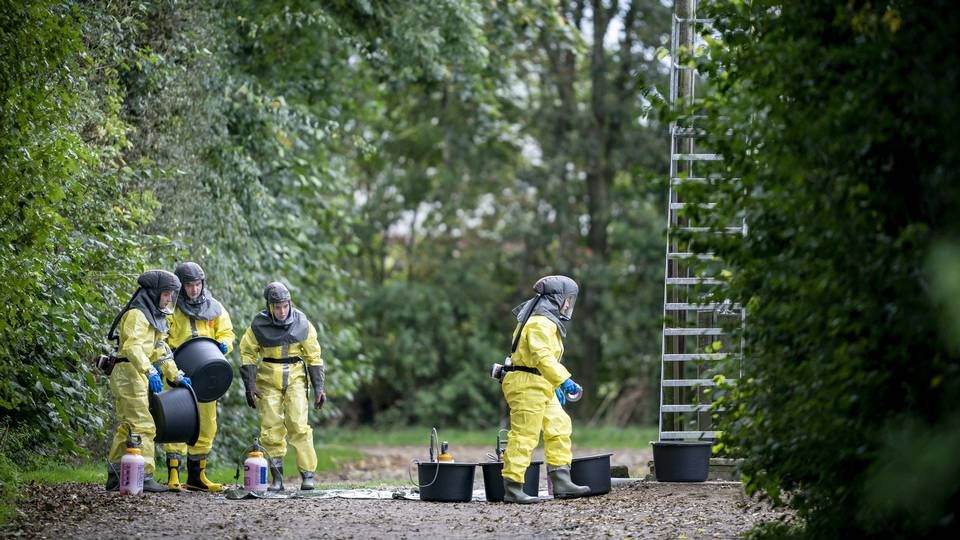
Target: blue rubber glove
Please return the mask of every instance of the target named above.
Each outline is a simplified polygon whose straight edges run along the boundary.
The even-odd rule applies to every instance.
[[[566,404],[566,399],[563,392],[559,389],[555,389],[555,393],[562,407]]]
[[[573,381],[572,378],[569,378],[561,384],[561,388],[568,394],[577,394],[583,391],[582,387]]]
[[[227,344],[223,342],[218,342],[218,345],[220,350],[223,354],[227,354],[229,348]]]
[[[148,383],[149,390],[154,393],[160,393],[163,388],[163,384],[161,378],[159,374],[155,368],[151,368],[147,373]]]
[[[186,376],[182,376],[180,380],[178,382],[179,385],[187,387],[191,387],[192,386],[192,382],[190,378]]]

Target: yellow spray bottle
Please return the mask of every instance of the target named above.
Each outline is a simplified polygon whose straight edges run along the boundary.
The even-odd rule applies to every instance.
[[[437,459],[441,462],[450,462],[450,463],[454,462],[454,458],[448,451],[448,441],[443,441],[441,445],[441,451]]]

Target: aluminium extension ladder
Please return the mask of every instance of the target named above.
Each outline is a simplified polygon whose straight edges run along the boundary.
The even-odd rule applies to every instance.
[[[667,243],[666,247],[659,417],[659,440],[715,440],[719,435],[712,425],[710,388],[715,386],[713,376],[721,375],[734,384],[739,377],[742,342],[724,330],[732,325],[743,324],[745,313],[741,306],[709,294],[711,290],[725,283],[719,274],[721,262],[697,243],[698,236],[713,234],[746,234],[746,223],[719,229],[696,225],[687,214],[688,207],[695,204],[697,212],[708,213],[714,205],[709,202],[685,202],[683,184],[702,183],[708,190],[711,183],[724,181],[718,172],[707,172],[722,159],[719,155],[705,152],[697,147],[697,136],[704,132],[695,124],[702,116],[692,115],[677,119],[670,124],[670,174],[667,215]],[[692,51],[699,28],[704,28],[711,21],[696,18],[696,0],[688,0],[689,14],[673,14],[670,50],[670,89],[669,100],[671,107],[696,103],[696,68],[679,61],[680,46]],[[727,372],[722,374],[717,366],[722,360]]]

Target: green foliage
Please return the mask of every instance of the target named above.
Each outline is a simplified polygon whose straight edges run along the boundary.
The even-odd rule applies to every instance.
[[[41,456],[89,450],[100,455],[113,424],[107,385],[82,361],[104,351],[107,326],[133,291],[140,271],[194,259],[206,269],[209,287],[227,308],[240,335],[262,305],[261,290],[272,279],[288,282],[296,303],[318,326],[331,399],[315,421],[440,422],[467,427],[499,425],[502,410],[498,388],[487,376],[490,362],[502,360],[514,322],[509,309],[530,295],[530,284],[542,274],[565,272],[577,277],[589,298],[573,324],[566,355],[578,378],[592,380],[594,404],[581,403],[577,414],[621,423],[650,419],[655,386],[660,283],[662,185],[643,179],[663,166],[660,137],[653,126],[637,125],[640,89],[662,76],[644,50],[662,42],[668,10],[659,2],[634,0],[615,13],[625,22],[622,45],[591,44],[582,36],[591,26],[590,14],[549,0],[521,3],[417,0],[402,3],[241,1],[5,2],[0,17],[0,245],[4,251],[0,300],[12,308],[0,313],[0,415],[27,434]],[[258,432],[256,412],[245,406],[239,382],[223,397],[214,462],[226,462]]]
[[[958,223],[950,205],[957,202],[956,104],[949,83],[960,71],[950,43],[960,21],[945,1],[913,6],[897,2],[865,3],[822,0],[787,4],[772,2],[711,3],[708,10],[722,38],[702,66],[716,84],[717,95],[702,104],[709,115],[709,144],[726,157],[719,171],[730,180],[717,182],[719,217],[711,226],[745,218],[750,233],[743,238],[713,241],[699,249],[716,251],[729,266],[733,279],[724,294],[748,306],[745,360],[739,384],[722,389],[719,404],[734,414],[724,417],[722,445],[743,455],[746,489],[794,507],[804,520],[804,537],[944,537],[957,528],[958,470],[948,457],[960,452],[956,437],[941,436],[956,431],[955,409],[960,403],[956,349],[949,346],[956,322],[944,293],[954,289],[956,266],[934,256],[934,268],[926,267],[933,240],[956,234]]]
[[[423,416],[438,408],[443,419],[453,398],[460,399],[464,427],[480,418],[490,424],[491,407],[498,399],[496,386],[484,378],[491,362],[503,359],[515,321],[508,310],[531,295],[531,284],[543,274],[568,273],[580,282],[584,292],[566,344],[565,362],[591,392],[573,413],[598,420],[603,416],[619,423],[652,420],[662,291],[662,185],[649,182],[650,170],[663,169],[662,144],[653,126],[637,129],[640,87],[659,78],[655,65],[640,52],[642,45],[657,42],[665,31],[668,12],[660,3],[635,1],[624,5],[618,14],[626,21],[622,45],[588,52],[581,32],[593,31],[591,18],[570,5],[547,2],[485,4],[481,20],[488,62],[466,62],[451,77],[390,81],[381,114],[371,117],[375,153],[368,155],[360,185],[365,226],[361,230],[361,270],[372,282],[366,314],[377,314],[372,332],[417,336],[416,351],[429,366],[445,366],[430,359],[449,350],[466,353],[455,372],[446,367],[413,390],[395,384],[397,370],[388,361],[396,352],[377,340],[378,360],[373,362],[374,382],[365,389],[361,404],[386,418]],[[382,300],[400,295],[410,304],[424,299],[429,305],[415,304],[429,316],[378,314]],[[389,410],[400,393],[409,393],[401,410]],[[454,328],[435,328],[452,316],[458,319]],[[441,388],[477,384],[477,388],[443,392]],[[593,242],[589,227],[601,230],[602,241]],[[464,298],[479,302],[480,309],[465,308]],[[409,374],[413,353],[402,361]]]
[[[430,423],[475,427],[491,427],[499,424],[498,386],[491,383],[485,365],[501,359],[490,355],[485,363],[477,362],[497,348],[488,342],[492,318],[483,301],[492,284],[463,282],[464,275],[453,270],[436,276],[436,285],[390,284],[381,287],[360,312],[369,322],[366,334],[377,376],[370,386],[371,407],[384,411],[376,419],[385,424]],[[447,291],[454,290],[446,279],[457,281],[459,294],[451,298]],[[457,268],[453,261],[446,269]]]
[[[50,442],[74,452],[80,449],[77,444],[103,428],[102,403],[85,360],[99,352],[103,334],[99,321],[111,315],[105,303],[117,297],[116,271],[140,265],[141,255],[134,228],[150,212],[147,206],[123,208],[118,198],[117,154],[125,145],[124,128],[115,108],[98,110],[92,105],[105,96],[90,86],[88,77],[96,73],[82,43],[79,15],[70,6],[55,2],[7,2],[0,16],[0,108],[0,243],[3,247],[2,270],[7,277],[0,285],[0,302],[9,308],[0,313],[0,416],[19,425],[30,425],[38,446]],[[117,98],[107,90],[106,97]]]

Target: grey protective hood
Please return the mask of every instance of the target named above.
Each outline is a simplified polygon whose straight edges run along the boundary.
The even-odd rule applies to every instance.
[[[556,324],[562,337],[566,337],[566,329],[562,321],[559,316],[559,306],[555,300],[543,295],[537,295],[513,308],[513,312],[516,316],[518,322],[522,322],[530,316],[536,315],[540,315],[544,316]],[[526,313],[532,309],[529,315]]]
[[[179,280],[175,274],[164,270],[151,270],[139,275],[137,282],[140,287],[135,293],[124,312],[130,309],[138,309],[143,313],[151,326],[162,334],[168,332],[169,326],[165,312],[161,310],[159,304],[161,292],[170,290],[179,291],[181,285]]]
[[[189,318],[195,320],[212,320],[220,316],[223,310],[219,302],[214,299],[206,286],[205,273],[197,262],[187,261],[177,265],[174,273],[180,280],[184,288],[178,296],[177,307]],[[188,283],[193,283],[199,281],[201,284],[201,294],[195,299],[191,300],[187,295],[185,289]]]
[[[181,290],[177,300],[177,307],[188,317],[195,320],[211,320],[215,319],[221,315],[223,311],[221,304],[215,300],[204,283],[200,296],[191,301],[187,296],[185,291]]]
[[[513,309],[519,323],[534,315],[541,315],[546,317],[557,325],[562,337],[566,338],[566,329],[563,320],[569,320],[572,316],[575,299],[579,292],[579,288],[574,280],[566,276],[560,275],[544,276],[535,283],[534,290],[539,294]],[[564,317],[561,313],[564,303],[567,298],[571,299],[568,317]]]
[[[251,328],[261,347],[269,347],[299,343],[307,338],[309,331],[309,322],[307,318],[302,312],[291,305],[288,317],[283,321],[276,321],[267,309],[258,313],[251,324]]]

